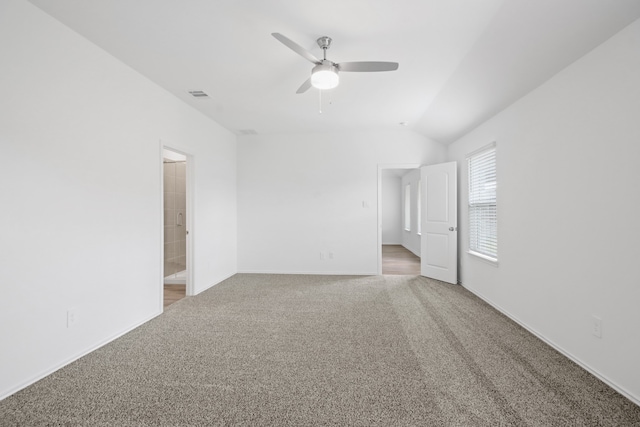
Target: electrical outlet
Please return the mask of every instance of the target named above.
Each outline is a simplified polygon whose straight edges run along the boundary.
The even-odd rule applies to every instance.
[[[67,328],[69,328],[73,327],[77,323],[78,319],[77,311],[74,309],[69,309],[67,312]]]
[[[592,334],[598,338],[602,338],[602,319],[596,316],[592,316]]]
[[[328,257],[330,260],[334,258],[334,256],[333,252],[329,252],[328,255]]]

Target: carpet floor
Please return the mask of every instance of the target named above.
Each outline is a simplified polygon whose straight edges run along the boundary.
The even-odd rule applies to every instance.
[[[640,426],[640,408],[461,287],[414,276],[378,276],[364,277],[239,274],[195,297],[182,299],[168,307],[165,313],[133,331],[0,402],[0,426],[201,426],[224,425],[292,426],[328,425],[382,426]]]

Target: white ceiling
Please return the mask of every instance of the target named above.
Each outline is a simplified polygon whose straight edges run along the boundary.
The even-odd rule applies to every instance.
[[[293,0],[29,0],[37,6],[234,133],[252,130],[260,134],[357,130],[400,127],[399,122],[408,122],[408,128],[444,143],[453,141],[536,87],[640,16],[640,0],[326,0],[317,2]],[[377,73],[341,73],[339,87],[322,93],[322,115],[319,111],[319,92],[313,88],[300,96],[294,92],[309,75],[313,65],[270,36],[272,32],[280,32],[319,57],[323,55],[315,40],[324,34],[334,39],[327,56],[335,62],[354,61],[399,61],[398,71]],[[201,89],[211,97],[205,100],[194,99],[188,92]]]

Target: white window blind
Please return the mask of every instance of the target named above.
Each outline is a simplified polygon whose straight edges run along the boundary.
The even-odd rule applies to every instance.
[[[473,253],[486,257],[497,262],[498,245],[497,236],[497,191],[496,168],[496,151],[495,142],[491,145],[471,154],[468,158],[469,194],[469,250]]]

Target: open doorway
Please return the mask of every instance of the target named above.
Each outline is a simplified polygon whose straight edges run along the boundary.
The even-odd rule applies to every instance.
[[[188,228],[187,195],[188,191],[187,180],[188,159],[186,155],[163,147],[162,158],[163,190],[163,302],[164,308],[186,296],[189,273],[188,268],[188,243],[189,233]]]
[[[457,162],[450,162],[425,166],[415,165],[378,165],[378,274],[383,274],[382,246],[385,241],[383,237],[383,208],[386,202],[383,196],[383,177],[395,174],[400,176],[402,201],[394,204],[402,206],[401,217],[402,246],[420,258],[420,275],[455,284],[457,280],[457,226]]]
[[[380,165],[378,177],[378,225],[378,274],[401,275],[420,275],[420,228],[419,165]]]

